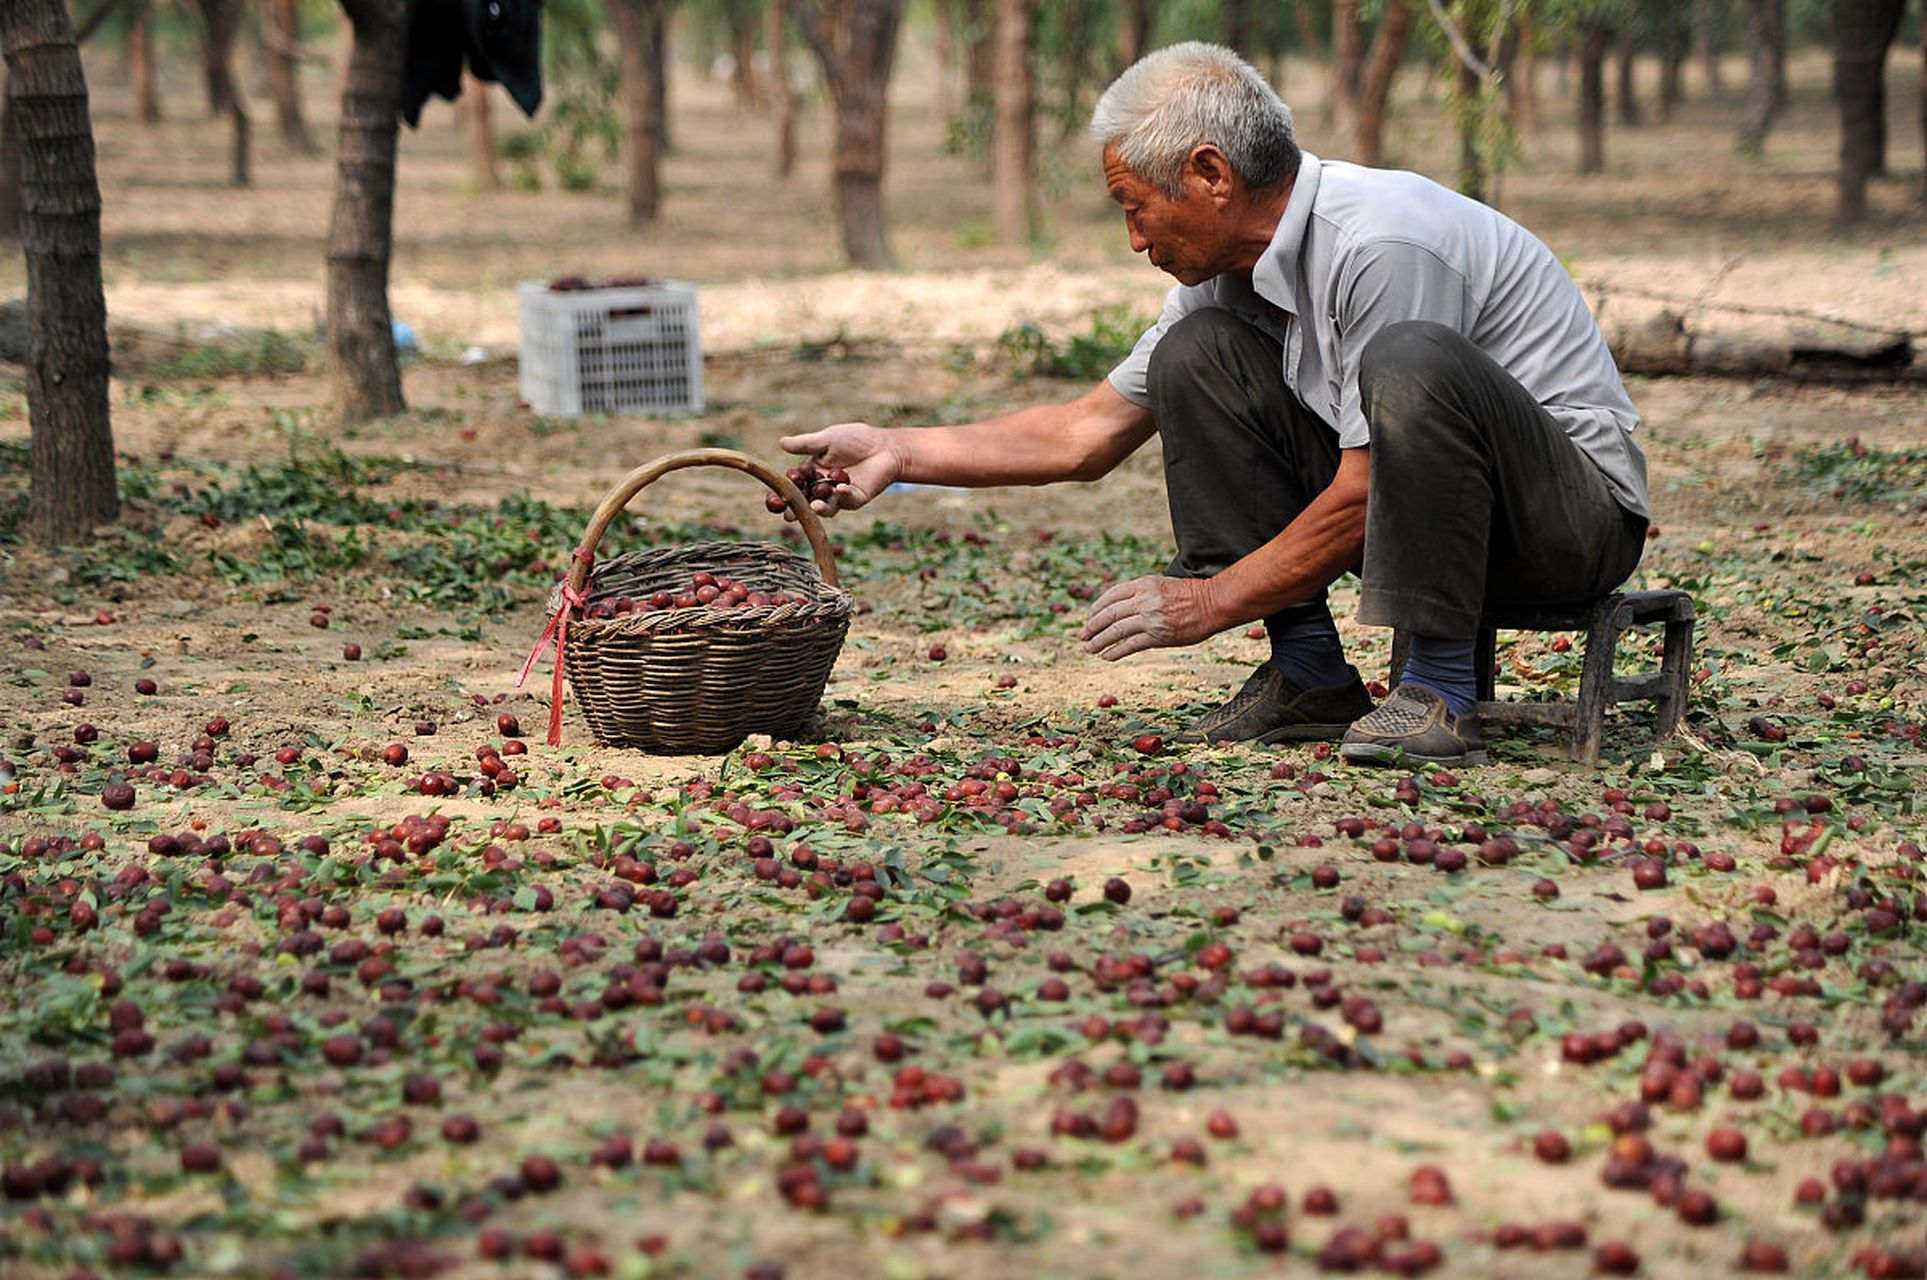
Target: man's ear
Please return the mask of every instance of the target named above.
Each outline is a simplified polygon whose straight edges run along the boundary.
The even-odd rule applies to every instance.
[[[1207,143],[1196,146],[1187,158],[1187,168],[1191,177],[1205,193],[1222,198],[1230,195],[1239,178],[1223,152],[1213,144]]]

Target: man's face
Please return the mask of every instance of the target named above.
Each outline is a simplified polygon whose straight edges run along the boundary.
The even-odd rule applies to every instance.
[[[1122,209],[1132,250],[1147,255],[1152,264],[1187,285],[1195,285],[1222,273],[1228,249],[1228,227],[1224,208],[1186,163],[1181,197],[1174,199],[1143,178],[1120,158],[1115,144],[1107,145],[1103,151],[1103,165],[1110,196]]]

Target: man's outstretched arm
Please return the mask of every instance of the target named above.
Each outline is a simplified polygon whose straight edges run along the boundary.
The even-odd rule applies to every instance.
[[[815,432],[782,438],[780,445],[789,452],[811,455],[821,468],[840,467],[849,473],[849,483],[839,489],[836,503],[812,503],[821,514],[862,506],[897,481],[974,487],[1036,485],[1071,480],[1094,480],[1106,474],[1155,433],[1151,412],[1125,399],[1106,381],[1074,401],[1023,408],[977,423],[920,428],[880,429],[861,422],[837,424]]]

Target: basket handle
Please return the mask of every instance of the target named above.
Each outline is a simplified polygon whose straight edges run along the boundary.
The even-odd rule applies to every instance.
[[[600,502],[574,558],[568,583],[578,593],[586,586],[593,556],[608,527],[640,490],[672,471],[695,466],[719,466],[749,473],[780,494],[796,517],[811,546],[820,577],[830,588],[839,586],[833,555],[821,521],[799,489],[784,475],[756,458],[735,450],[707,447],[668,454],[632,471]]]

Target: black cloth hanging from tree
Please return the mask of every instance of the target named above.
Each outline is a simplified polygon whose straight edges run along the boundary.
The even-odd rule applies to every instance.
[[[463,62],[479,80],[500,83],[526,115],[533,116],[543,99],[540,46],[542,0],[418,0],[411,20],[401,114],[408,125],[417,126],[422,108],[432,93],[453,101],[461,94]]]

